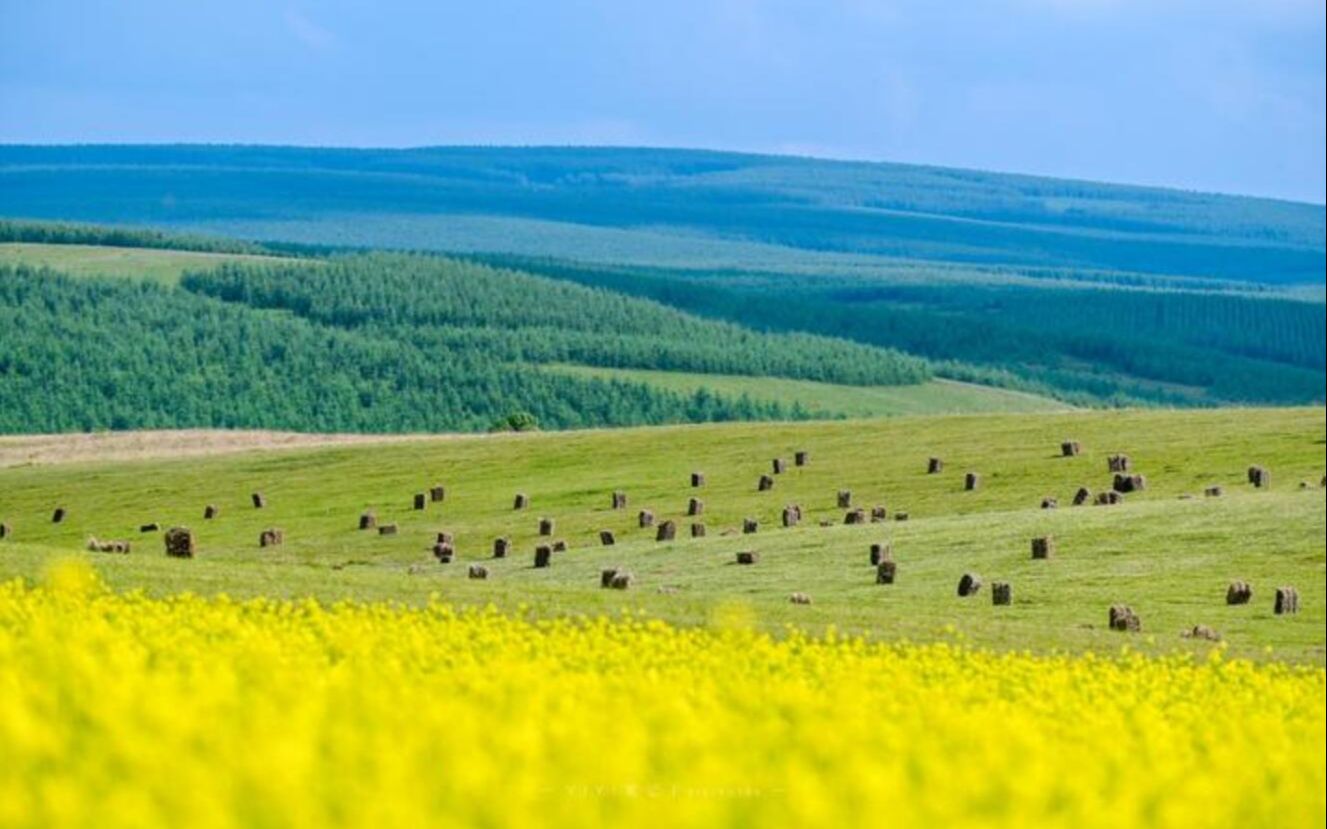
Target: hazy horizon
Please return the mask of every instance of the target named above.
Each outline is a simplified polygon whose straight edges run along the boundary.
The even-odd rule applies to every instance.
[[[916,1],[841,0],[824,4],[686,0],[664,6],[599,0],[545,5],[502,0],[479,7],[401,0],[369,8],[346,2],[259,2],[175,4],[160,0],[91,4],[60,0],[36,5],[0,0],[0,143],[200,143],[382,148],[433,146],[591,146],[688,148],[958,168],[1327,203],[1324,5],[1312,0],[1276,0],[1266,3],[1118,0],[981,0],[956,11]]]

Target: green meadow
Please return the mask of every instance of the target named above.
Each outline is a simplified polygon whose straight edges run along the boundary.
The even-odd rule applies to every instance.
[[[1107,652],[1126,646],[1153,652],[1222,648],[1245,657],[1324,663],[1324,412],[1322,408],[996,414],[803,423],[732,424],[437,438],[382,445],[250,452],[218,457],[18,466],[0,469],[0,517],[12,530],[0,544],[0,576],[38,579],[53,560],[85,556],[115,588],[214,594],[421,601],[435,594],[460,605],[488,605],[540,615],[636,612],[685,624],[746,622],[779,632],[788,624],[894,640],[953,641],[1000,648]],[[1116,506],[1069,506],[1076,488],[1109,489],[1107,455],[1126,452],[1148,485]],[[192,561],[166,558],[159,532],[138,532],[148,522],[192,527],[200,550]],[[856,507],[886,506],[888,521],[847,527],[836,494],[847,489]],[[895,585],[877,585],[867,548],[889,541],[899,568]],[[1107,608],[1126,602],[1143,618],[1141,635],[1107,630]],[[677,541],[662,542],[637,523],[641,508],[678,523]],[[1303,610],[1295,617],[1272,614],[1274,589],[1297,586]],[[626,567],[636,578],[629,592],[599,589],[599,573],[606,567]],[[556,538],[568,543],[546,570],[532,567],[534,546]],[[129,555],[83,552],[88,537],[131,540]],[[436,563],[429,550],[438,531],[454,533],[457,559]],[[1254,584],[1253,602],[1227,607],[1224,590],[1236,578]],[[365,509],[400,528],[394,537],[356,529]],[[957,580],[966,572],[980,574],[986,586],[973,598],[956,597]],[[1031,538],[1052,535],[1058,549],[1051,560],[1031,560]],[[1272,470],[1272,486],[1257,490],[1247,482],[1246,468],[1256,462]],[[437,483],[446,487],[446,499],[415,511],[412,498]],[[993,607],[988,586],[996,580],[1012,584],[1013,605]],[[767,493],[756,489],[775,457],[790,461]],[[1180,635],[1199,623],[1219,631],[1221,645]],[[261,549],[258,534],[269,526],[284,530],[285,544]],[[799,504],[805,518],[793,529],[779,527],[781,510]],[[492,560],[493,539],[510,537],[512,554]],[[1082,455],[1061,457],[1060,441],[1080,440]],[[611,509],[611,493],[621,490],[630,498],[626,510]],[[759,552],[757,565],[734,564],[738,551]],[[690,497],[704,500],[703,516],[685,515]],[[486,565],[488,580],[468,579],[469,564]],[[964,491],[966,471],[981,473],[981,487]],[[931,455],[946,461],[943,473],[926,474]],[[550,540],[537,535],[543,517],[555,521]],[[693,519],[706,524],[705,538],[688,537]],[[529,509],[512,509],[517,491],[530,497]],[[790,604],[793,591],[809,594],[812,605]],[[791,465],[795,450],[810,454],[806,467]],[[600,530],[615,532],[617,544],[601,546]],[[760,522],[756,534],[740,532],[747,517]],[[263,510],[249,503],[256,490],[269,499]],[[706,474],[703,488],[689,486],[693,470]],[[206,503],[220,507],[219,518],[203,520]],[[1221,497],[1203,497],[1210,484],[1225,487]],[[68,510],[64,523],[50,521],[56,506]],[[1059,509],[1040,509],[1046,496],[1059,498]]]

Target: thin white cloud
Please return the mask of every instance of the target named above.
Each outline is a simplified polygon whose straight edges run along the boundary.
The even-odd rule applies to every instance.
[[[294,37],[304,45],[312,49],[323,50],[330,48],[335,44],[336,38],[333,33],[297,11],[288,8],[283,17],[287,28]]]

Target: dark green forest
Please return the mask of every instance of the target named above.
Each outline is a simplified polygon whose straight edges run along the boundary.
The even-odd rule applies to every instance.
[[[702,320],[663,305],[604,290],[535,277],[522,273],[432,257],[371,254],[335,258],[313,270],[299,265],[226,265],[214,271],[187,275],[181,283],[186,290],[251,307],[284,310],[320,324],[413,342],[417,346],[459,354],[478,353],[495,362],[571,362],[597,366],[782,377],[859,385],[893,385],[917,383],[931,378],[926,362],[891,350],[803,334],[759,334],[729,323]]]
[[[735,321],[759,330],[809,331],[871,344],[885,345],[928,358],[940,376],[1046,393],[1084,405],[1118,404],[1214,405],[1224,403],[1304,403],[1324,400],[1324,345],[1327,335],[1322,304],[1272,296],[1193,290],[1126,289],[1118,286],[954,283],[881,285],[879,280],[598,266],[529,257],[489,256],[485,261],[653,299],[699,315]]]
[[[6,346],[0,353],[0,433],[49,432],[113,429],[209,427],[375,432],[484,430],[515,413],[528,412],[544,427],[567,428],[599,425],[799,418],[804,413],[775,405],[699,394],[688,398],[636,384],[575,379],[490,360],[486,354],[317,325],[287,313],[255,310],[178,289],[124,280],[69,278],[48,270],[0,266],[0,324]]]
[[[766,376],[862,384],[907,384],[935,376],[1031,391],[1081,405],[1210,405],[1321,402],[1326,395],[1327,210],[1322,205],[942,168],[685,150],[443,147],[396,150],[178,146],[0,146],[0,216],[46,218],[56,224],[0,220],[0,240],[183,248],[216,252],[277,253],[329,260],[294,277],[294,265],[243,265],[187,276],[173,301],[206,301],[374,344],[390,343],[465,367],[466,376],[529,372],[540,362]],[[632,403],[615,416],[489,394],[470,409],[448,410],[456,428],[480,428],[510,408],[528,406],[548,426],[693,419]],[[419,254],[345,256],[367,247]],[[395,428],[419,415],[392,414],[380,428]]]

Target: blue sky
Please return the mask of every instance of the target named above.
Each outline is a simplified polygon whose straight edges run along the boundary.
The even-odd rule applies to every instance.
[[[1325,201],[1324,4],[1321,0],[899,0],[765,0],[514,2],[207,0],[0,0],[0,142],[192,141],[377,146],[441,144],[615,144],[699,147],[916,162]]]

